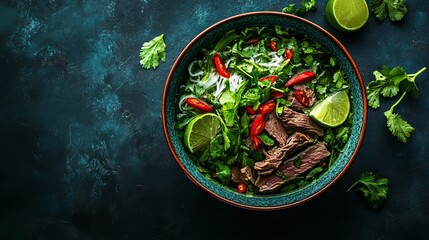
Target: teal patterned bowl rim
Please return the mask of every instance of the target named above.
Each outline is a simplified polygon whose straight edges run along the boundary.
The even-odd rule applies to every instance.
[[[350,166],[358,153],[364,137],[367,118],[367,100],[363,81],[356,64],[344,46],[329,32],[312,22],[297,16],[278,12],[263,11],[245,13],[233,16],[217,22],[200,33],[188,44],[176,59],[167,78],[164,89],[162,103],[162,119],[164,132],[169,148],[177,163],[190,180],[198,186],[213,196],[225,202],[238,207],[256,210],[272,210],[292,207],[314,198],[334,184],[346,171]],[[315,182],[291,192],[268,195],[256,195],[250,196],[238,193],[222,186],[214,181],[207,178],[199,172],[196,166],[188,156],[184,147],[180,140],[174,127],[175,113],[175,99],[178,88],[183,83],[182,78],[190,63],[201,50],[219,39],[230,30],[253,26],[274,26],[276,25],[286,27],[312,37],[327,48],[330,53],[337,58],[350,82],[351,86],[354,122],[349,140],[343,152],[327,172],[322,175]]]

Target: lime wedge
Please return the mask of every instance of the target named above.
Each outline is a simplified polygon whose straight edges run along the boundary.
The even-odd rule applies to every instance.
[[[350,111],[350,101],[348,96],[347,91],[343,90],[344,91],[337,92],[325,98],[324,100],[320,101],[314,105],[309,114],[310,118],[322,125],[328,127],[336,127],[344,123],[348,116]]]
[[[367,21],[369,17],[369,13],[368,6],[365,0],[329,0],[326,6],[325,11],[325,16],[329,23],[335,28],[342,31],[355,31],[359,29],[364,26]]]
[[[208,146],[212,138],[216,136],[219,131],[221,122],[216,114],[210,113],[207,113],[195,116],[189,123],[186,128],[184,134],[184,143],[186,148],[192,153],[193,153]]]

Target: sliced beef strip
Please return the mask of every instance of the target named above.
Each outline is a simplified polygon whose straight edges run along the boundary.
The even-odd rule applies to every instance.
[[[249,183],[255,184],[254,173],[253,169],[249,166],[245,166],[247,167],[241,168],[241,174],[242,178],[245,183]]]
[[[287,136],[286,131],[280,120],[279,120],[274,111],[267,115],[267,120],[265,125],[265,129],[268,133],[271,136],[277,141],[279,145],[284,145],[286,144]]]
[[[287,95],[287,100],[290,104],[291,102],[291,108],[296,111],[301,111],[305,108],[296,98],[292,92],[291,93]]]
[[[312,135],[323,136],[323,128],[311,120],[310,117],[305,114],[297,112],[289,108],[285,107],[284,107],[282,115],[280,116],[281,122],[282,120],[283,125],[287,131],[293,131],[306,133]]]
[[[230,167],[231,175],[231,181],[235,183],[243,183],[247,184],[251,183],[254,184],[255,182],[253,169],[249,166],[247,166],[242,168],[241,169],[239,165],[233,165]]]
[[[298,85],[294,85],[293,88],[295,90],[300,90],[304,91],[309,100],[309,107],[310,107],[315,103],[316,99],[315,92],[304,84],[296,84]],[[288,95],[288,99],[287,99],[291,104],[291,108],[296,111],[301,111],[306,108],[298,101],[292,92]]]
[[[231,177],[231,181],[235,183],[239,183],[243,182],[242,176],[241,172],[240,167],[239,165],[232,165],[231,167],[230,165]]]
[[[289,179],[294,178],[312,168],[316,165],[323,159],[329,156],[330,154],[324,142],[320,142],[309,147],[295,156],[285,161],[279,168],[285,177]],[[302,161],[298,169],[294,164],[294,161],[299,158]]]
[[[279,176],[275,174],[270,174],[272,175],[262,175],[264,176],[259,175],[256,180],[255,185],[256,186],[258,187],[260,192],[267,192],[275,190],[281,186],[285,181],[284,179]]]
[[[314,139],[310,136],[299,132],[296,132],[291,135],[286,144],[266,153],[266,158],[262,161],[255,163],[254,168],[259,175],[266,175],[271,174],[274,170],[278,168],[284,159],[291,157],[292,155],[313,143]]]
[[[286,161],[280,165],[278,170],[288,179],[292,179],[302,174],[311,169],[323,159],[329,156],[330,154],[324,143],[320,142],[307,148],[303,151],[294,156]],[[269,175],[258,175],[255,184],[259,189],[260,192],[266,192],[275,190],[281,186],[285,181],[283,178],[275,174]],[[294,164],[294,160],[300,157],[301,164],[298,169]]]

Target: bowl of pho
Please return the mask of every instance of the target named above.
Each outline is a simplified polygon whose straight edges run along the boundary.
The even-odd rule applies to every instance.
[[[367,114],[364,84],[356,64],[344,46],[331,34],[316,24],[297,16],[275,12],[252,12],[229,17],[209,27],[194,38],[183,50],[173,65],[166,81],[162,103],[162,116],[164,131],[168,144],[174,158],[187,177],[202,189],[220,200],[238,207],[257,210],[273,210],[295,206],[314,198],[334,184],[348,169],[357,155],[364,136]]]

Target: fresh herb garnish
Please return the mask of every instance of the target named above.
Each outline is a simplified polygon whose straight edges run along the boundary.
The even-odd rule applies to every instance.
[[[397,96],[400,91],[404,91],[397,102],[393,104],[389,110],[384,113],[387,119],[387,125],[393,136],[397,137],[398,141],[405,143],[409,137],[414,128],[399,115],[393,112],[394,108],[402,101],[406,94],[410,94],[414,98],[418,96],[418,89],[415,81],[416,77],[426,70],[426,66],[414,74],[407,74],[402,67],[397,67],[390,69],[386,66],[382,66],[382,70],[377,70],[373,72],[376,79],[370,82],[367,86],[368,107],[369,106],[375,109],[380,107],[380,93],[383,97],[390,98]]]
[[[388,128],[392,133],[393,135],[397,137],[398,141],[403,142],[401,143],[406,143],[408,138],[410,137],[412,131],[414,131],[414,128],[398,114],[394,113],[393,111],[396,106],[400,103],[406,94],[406,92],[404,92],[401,97],[396,103],[392,105],[388,111],[384,112],[385,117],[386,115]]]
[[[387,198],[389,190],[389,182],[388,178],[380,178],[371,172],[363,172],[360,177],[346,192],[353,191],[360,191],[364,196],[367,202],[371,209],[375,211],[380,210],[384,203]]]
[[[282,12],[285,13],[293,14],[298,15],[303,15],[309,11],[314,11],[316,8],[316,0],[302,0],[301,3],[301,7],[299,8],[298,9],[294,3],[292,3],[282,9]]]
[[[165,61],[166,59],[166,45],[164,41],[164,34],[162,34],[147,42],[143,43],[139,54],[141,67],[145,69],[153,68],[154,69],[158,67],[159,65],[159,61]]]
[[[391,21],[398,21],[402,19],[407,12],[407,9],[406,0],[372,0],[369,6],[369,10],[381,21],[383,21],[388,16]]]

